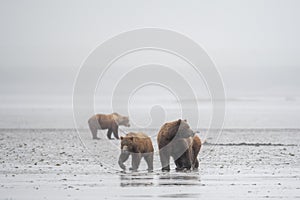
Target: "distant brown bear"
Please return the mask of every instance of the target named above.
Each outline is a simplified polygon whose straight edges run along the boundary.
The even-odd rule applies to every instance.
[[[151,139],[146,134],[142,133],[131,133],[133,132],[129,133],[124,137],[121,136],[121,155],[120,155],[118,163],[120,167],[124,170],[126,169],[125,165],[124,164],[131,154],[132,158],[132,166],[129,170],[137,171],[138,168],[140,164],[141,159],[144,158],[148,166],[148,171],[153,171],[153,154],[154,150]]]
[[[118,139],[119,139],[118,132],[118,126],[121,125],[128,127],[130,126],[129,122],[129,118],[125,116],[120,115],[117,113],[113,113],[111,114],[106,115],[104,114],[97,114],[93,116],[88,120],[88,124],[91,132],[92,134],[93,139],[99,139],[97,136],[97,130],[99,130],[108,129],[107,134],[108,139],[111,139],[112,132],[113,133],[115,138]]]
[[[194,137],[195,133],[191,130],[186,120],[179,120],[171,122],[165,123],[161,128],[158,134],[157,139],[159,149],[159,153],[163,172],[164,171],[170,171],[170,157],[173,157],[176,165],[176,169],[179,170],[186,169],[197,168],[199,164],[197,158],[197,156],[200,150],[201,144],[200,138],[197,136]]]

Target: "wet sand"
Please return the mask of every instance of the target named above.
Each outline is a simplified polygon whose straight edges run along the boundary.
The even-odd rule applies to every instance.
[[[293,199],[300,198],[300,129],[232,129],[224,130],[216,144],[208,137],[199,155],[200,163],[200,169],[196,172],[176,172],[162,173],[159,168],[159,159],[156,151],[154,160],[155,172],[146,174],[146,167],[143,162],[138,173],[132,173],[128,171],[122,172],[118,166],[116,159],[119,153],[117,149],[119,144],[119,140],[109,141],[103,136],[101,140],[91,140],[89,131],[83,131],[81,137],[86,146],[83,146],[75,130],[67,129],[0,129],[0,199],[7,199],[123,199],[169,199],[176,198],[197,199],[202,198],[209,199],[262,199],[266,198],[277,199]],[[155,135],[155,131],[145,130],[151,135]],[[153,137],[153,144],[157,143]],[[174,165],[170,166],[174,169]]]

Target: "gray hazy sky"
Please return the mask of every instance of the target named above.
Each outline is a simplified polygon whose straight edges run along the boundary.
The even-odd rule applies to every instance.
[[[75,76],[82,62],[95,47],[111,37],[122,32],[138,28],[149,27],[155,27],[171,29],[185,34],[204,47],[219,69],[224,80],[226,92],[229,97],[247,96],[299,96],[300,50],[300,1],[294,0],[205,1],[102,1],[1,1],[0,6],[0,89],[1,95],[61,95],[71,95]]]

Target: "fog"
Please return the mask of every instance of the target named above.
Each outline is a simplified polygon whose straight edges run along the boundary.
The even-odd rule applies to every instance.
[[[111,37],[123,32],[139,28],[152,27],[174,30],[187,36],[202,46],[215,63],[222,77],[228,99],[253,98],[268,98],[297,99],[300,95],[298,74],[300,73],[300,36],[300,2],[296,0],[284,1],[280,0],[232,1],[191,1],[187,2],[179,1],[93,1],[86,2],[82,1],[2,1],[0,8],[0,23],[1,27],[0,38],[0,103],[2,108],[25,106],[33,108],[39,106],[58,108],[62,106],[71,107],[73,86],[80,67],[92,50]]]

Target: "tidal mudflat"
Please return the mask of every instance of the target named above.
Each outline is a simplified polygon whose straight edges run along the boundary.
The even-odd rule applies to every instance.
[[[159,168],[159,158],[156,151],[154,162],[155,168],[154,173],[146,173],[143,163],[140,171],[133,173],[128,171],[123,172],[118,167],[116,159],[118,154],[117,148],[119,144],[119,140],[109,141],[104,137],[99,140],[90,140],[90,134],[86,129],[86,138],[82,137],[80,141],[76,130],[71,129],[0,129],[0,199],[7,199],[103,199],[170,199],[174,198],[197,199],[201,198],[228,199],[262,199],[266,198],[277,199],[293,199],[300,198],[300,129],[225,129],[215,145],[208,137],[199,155],[200,163],[200,170],[191,172],[176,172],[162,173]],[[153,130],[145,130],[146,133]],[[154,131],[149,135],[155,135]],[[82,145],[82,139],[86,146]],[[154,137],[152,142],[156,142]]]

